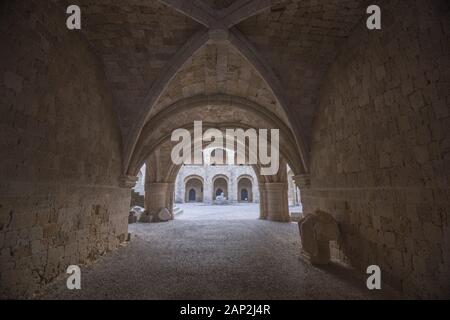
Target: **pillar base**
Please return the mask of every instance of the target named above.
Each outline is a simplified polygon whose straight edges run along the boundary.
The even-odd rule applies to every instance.
[[[148,214],[146,213],[148,212],[144,212],[140,217],[139,222],[142,223],[151,223],[153,220],[153,216],[152,216]]]
[[[159,222],[171,220],[173,219],[173,192],[174,184],[168,183],[164,183],[150,182],[146,184],[146,192],[145,201],[146,213],[141,216],[140,222],[149,223]],[[167,209],[171,215],[171,219],[165,220],[161,220],[159,216],[158,216],[162,209]]]

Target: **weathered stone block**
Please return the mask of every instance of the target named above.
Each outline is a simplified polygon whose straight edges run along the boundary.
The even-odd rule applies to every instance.
[[[315,264],[326,264],[330,262],[330,241],[337,240],[339,236],[339,231],[337,223],[331,215],[322,211],[317,211],[313,214],[309,214],[300,220],[299,227],[302,243],[302,248],[304,253],[311,262]]]

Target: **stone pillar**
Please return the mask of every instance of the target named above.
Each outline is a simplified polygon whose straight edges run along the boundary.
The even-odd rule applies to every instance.
[[[206,204],[211,204],[213,203],[212,192],[213,192],[212,189],[213,188],[212,183],[212,179],[209,169],[210,171],[210,167],[207,166],[205,172],[203,190],[203,202]]]
[[[238,194],[237,178],[239,178],[235,176],[235,171],[234,173],[232,169],[228,177],[229,179],[228,194],[229,192],[228,199],[230,203],[237,203],[239,198],[237,192]]]
[[[266,201],[266,194],[265,183],[259,183],[259,197],[260,215],[260,219],[265,220],[266,220],[268,216],[267,212]]]
[[[171,187],[172,184],[166,183],[151,183],[146,183],[145,204],[146,214],[141,215],[141,222],[151,222],[158,221],[158,214],[162,208],[166,208],[173,213],[173,207],[168,205],[173,197],[172,195],[173,193]]]
[[[257,181],[257,179],[254,178],[252,182],[252,189],[253,199],[253,203],[258,203],[260,198],[259,184],[258,186]]]
[[[273,221],[285,222],[289,222],[290,218],[288,206],[288,187],[287,182],[279,182],[275,183],[265,183],[265,191],[266,197],[265,202],[266,202],[265,206],[267,210],[267,219]]]
[[[178,203],[184,203],[185,201],[185,192],[184,179],[181,178],[183,177],[177,177],[176,182],[176,189],[175,202]]]
[[[122,175],[120,178],[119,183],[119,187],[124,189],[128,189],[129,190],[130,200],[131,202],[131,191],[136,185],[139,179],[137,176],[126,175]],[[129,212],[128,218],[129,220],[131,215]],[[126,233],[128,233],[128,229],[127,229],[126,228]],[[128,228],[128,224],[127,222],[127,228]],[[129,202],[128,202],[129,204],[131,203]],[[129,222],[130,220],[127,221]]]
[[[168,186],[168,195],[167,200],[166,207],[170,212],[172,216],[172,220],[174,216],[174,209],[175,183],[169,183]]]

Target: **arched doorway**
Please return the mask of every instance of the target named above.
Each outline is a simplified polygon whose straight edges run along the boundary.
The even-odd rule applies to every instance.
[[[194,176],[190,176],[185,179],[185,202],[203,202],[203,181],[200,177]]]
[[[219,176],[214,177],[213,182],[213,200],[215,200],[217,196],[221,196],[223,193],[223,196],[227,199],[229,199],[228,188],[228,180],[226,176],[219,175]]]
[[[240,200],[243,201],[248,201],[248,193],[247,189],[242,189],[241,192],[241,196]]]
[[[253,202],[253,184],[252,180],[254,180],[249,176],[240,176],[238,180],[238,186],[237,190],[238,194],[238,201],[241,202]]]
[[[196,200],[196,193],[195,189],[190,189],[189,192],[189,202],[195,202]]]

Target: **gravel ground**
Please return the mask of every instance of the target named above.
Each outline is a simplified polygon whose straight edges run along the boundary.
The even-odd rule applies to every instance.
[[[390,289],[375,292],[365,289],[365,279],[359,280],[353,277],[350,271],[338,265],[333,265],[320,269],[312,266],[303,260],[299,253],[300,244],[297,225],[293,223],[280,223],[257,220],[258,212],[258,205],[248,204],[214,207],[195,204],[182,205],[184,212],[172,222],[153,224],[136,224],[129,226],[132,237],[130,243],[113,253],[107,255],[91,266],[82,268],[82,289],[78,291],[67,291],[64,279],[57,281],[47,289],[42,298],[47,299],[259,299],[364,299],[395,298]]]

